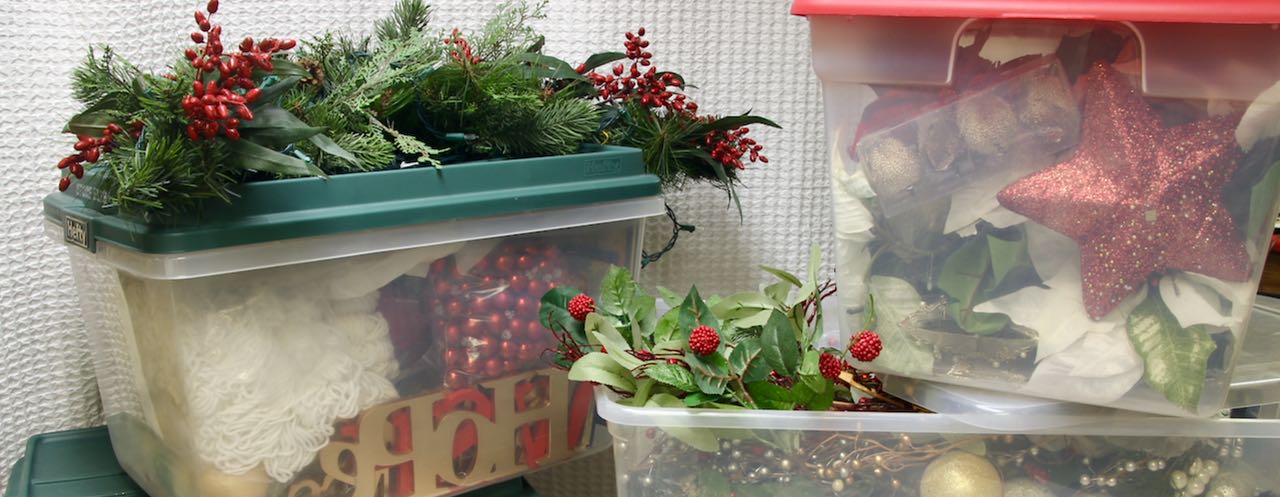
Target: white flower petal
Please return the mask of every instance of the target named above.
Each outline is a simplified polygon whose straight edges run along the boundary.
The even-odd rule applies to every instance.
[[[1143,366],[1141,358],[1134,350],[1122,325],[1107,331],[1087,333],[1078,341],[1062,352],[1049,357],[1038,364],[1029,381],[1022,387],[1021,392],[1034,395],[1076,399],[1083,402],[1104,404],[1113,402],[1127,393],[1142,378]]]

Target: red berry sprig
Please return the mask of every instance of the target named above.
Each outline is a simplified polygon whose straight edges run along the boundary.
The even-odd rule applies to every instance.
[[[846,369],[847,365],[844,360],[828,352],[824,352],[820,355],[819,364],[819,368],[821,375],[829,380],[836,380],[842,372]]]
[[[473,65],[481,63],[483,59],[473,54],[472,48],[469,43],[461,33],[459,29],[455,28],[448,37],[443,40],[444,44],[450,47],[449,52],[450,58],[456,62],[464,62]]]
[[[58,170],[67,170],[68,174],[62,175],[59,182],[59,191],[66,191],[71,184],[73,175],[75,179],[82,179],[85,172],[83,162],[95,163],[103,156],[112,150],[115,136],[124,133],[122,127],[115,123],[110,123],[104,128],[102,137],[80,136],[74,147],[77,152],[61,159],[57,165]],[[140,133],[141,122],[135,122],[132,132],[135,137]]]
[[[854,358],[862,362],[870,362],[877,358],[881,352],[883,347],[881,339],[875,332],[868,330],[862,330],[854,339],[849,347],[849,351]]]
[[[704,136],[704,145],[711,149],[710,155],[726,167],[742,170],[746,168],[743,160],[744,154],[751,163],[757,162],[768,163],[768,158],[760,154],[763,146],[758,144],[755,139],[744,137],[750,130],[746,127],[742,127],[732,130],[712,130]]]
[[[210,139],[220,134],[233,141],[240,138],[239,126],[243,122],[255,118],[247,105],[260,98],[261,92],[252,78],[253,70],[259,68],[265,71],[273,71],[272,57],[275,53],[290,50],[296,46],[296,41],[291,39],[282,40],[267,38],[255,44],[251,37],[245,37],[239,46],[239,53],[225,53],[221,40],[222,26],[211,23],[211,17],[218,11],[219,0],[210,0],[206,6],[207,14],[197,10],[194,15],[199,30],[191,33],[191,41],[204,46],[186,49],[185,54],[196,73],[192,94],[183,99],[182,104],[184,112],[189,121],[185,131],[191,140]],[[207,75],[217,74],[206,83]]]
[[[567,307],[570,314],[576,321],[584,321],[587,315],[595,311],[595,304],[593,299],[585,294],[578,294],[570,300]]]
[[[652,65],[652,52],[646,50],[650,42],[644,39],[645,28],[641,27],[634,33],[628,32],[624,43],[627,58],[631,61],[629,69],[623,62],[612,66],[612,74],[601,74],[593,71],[585,75],[597,89],[599,96],[602,100],[625,102],[638,101],[643,105],[650,108],[663,108],[676,112],[696,113],[698,106],[678,90],[684,83],[672,73],[660,73]],[[585,72],[585,65],[580,65],[578,69],[579,74]],[[642,67],[649,67],[645,71]]]
[[[705,356],[715,352],[719,346],[720,338],[717,332],[709,326],[701,325],[692,329],[688,342],[690,350],[699,356]]]

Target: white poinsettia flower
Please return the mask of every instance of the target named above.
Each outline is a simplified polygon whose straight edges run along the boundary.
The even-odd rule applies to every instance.
[[[1259,95],[1244,113],[1236,130],[1236,140],[1243,150],[1249,151],[1255,143],[1266,138],[1280,136],[1280,83],[1277,83]]]
[[[951,197],[951,205],[944,228],[944,233],[956,232],[965,237],[975,233],[977,221],[985,220],[998,228],[1003,228],[1026,222],[1026,218],[1002,207],[995,196],[1007,185],[1027,174],[1027,172],[1014,170],[981,180],[971,182],[953,193]]]
[[[1120,325],[1106,331],[1087,333],[1064,350],[1050,356],[1038,363],[1028,383],[1022,387],[1021,392],[1036,395],[1076,399],[1083,402],[1104,404],[1116,401],[1132,389],[1143,376],[1144,367],[1142,359],[1133,348],[1124,326]]]
[[[1140,291],[1124,301],[1102,319],[1096,320],[1089,317],[1084,306],[1078,248],[1072,240],[1035,223],[1027,223],[1028,251],[1034,267],[1044,281],[1043,286],[1029,286],[1007,295],[980,304],[974,307],[975,312],[1005,314],[1016,324],[1038,332],[1037,362],[1064,351],[1089,332],[1108,332],[1125,326],[1125,317],[1142,300]]]

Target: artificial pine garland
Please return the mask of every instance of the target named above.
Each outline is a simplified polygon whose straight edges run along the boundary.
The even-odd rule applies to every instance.
[[[643,28],[627,35],[626,53],[609,52],[593,55],[577,67],[542,53],[543,39],[528,24],[544,16],[546,1],[529,4],[519,1],[505,2],[480,32],[468,35],[456,30],[437,32],[431,28],[429,7],[420,0],[401,0],[391,14],[376,25],[376,36],[356,38],[329,33],[306,41],[246,38],[232,51],[222,47],[222,28],[211,20],[220,2],[212,0],[194,15],[198,30],[192,33],[193,46],[163,76],[144,73],[106,48],[92,52],[75,74],[74,94],[87,108],[71,119],[66,131],[77,135],[76,151],[59,162],[61,190],[89,175],[79,193],[100,199],[102,207],[145,216],[189,213],[213,197],[230,203],[235,184],[286,177],[318,176],[422,165],[441,167],[466,160],[572,154],[585,143],[612,143],[642,148],[649,171],[674,190],[689,180],[708,182],[726,191],[735,202],[739,171],[754,162],[766,162],[761,145],[746,136],[750,124],[777,125],[766,119],[748,114],[721,118],[699,114],[697,105],[682,93],[686,83],[677,74],[654,69]],[[615,62],[601,74],[594,71]]]

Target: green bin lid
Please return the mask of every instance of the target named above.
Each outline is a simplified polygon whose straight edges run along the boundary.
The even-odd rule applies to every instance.
[[[148,497],[121,468],[112,449],[107,429],[103,426],[37,435],[28,440],[25,457],[19,459],[13,468],[4,497]],[[463,493],[461,497],[538,497],[536,493],[523,478],[517,478]]]
[[[476,161],[435,168],[424,167],[338,175],[322,178],[300,178],[242,184],[234,190],[237,197],[230,205],[213,199],[196,219],[147,221],[100,208],[103,193],[93,188],[93,181],[79,181],[71,190],[47,195],[44,200],[45,219],[62,228],[64,240],[94,252],[98,241],[106,241],[130,251],[148,254],[175,254],[308,237],[563,208],[650,197],[660,194],[659,179],[645,172],[640,149],[592,144],[573,155],[517,159]]]
[[[35,435],[26,443],[26,455],[17,462],[13,468],[4,497],[146,497],[145,493],[128,477],[118,463],[111,446],[107,430],[101,427]]]

